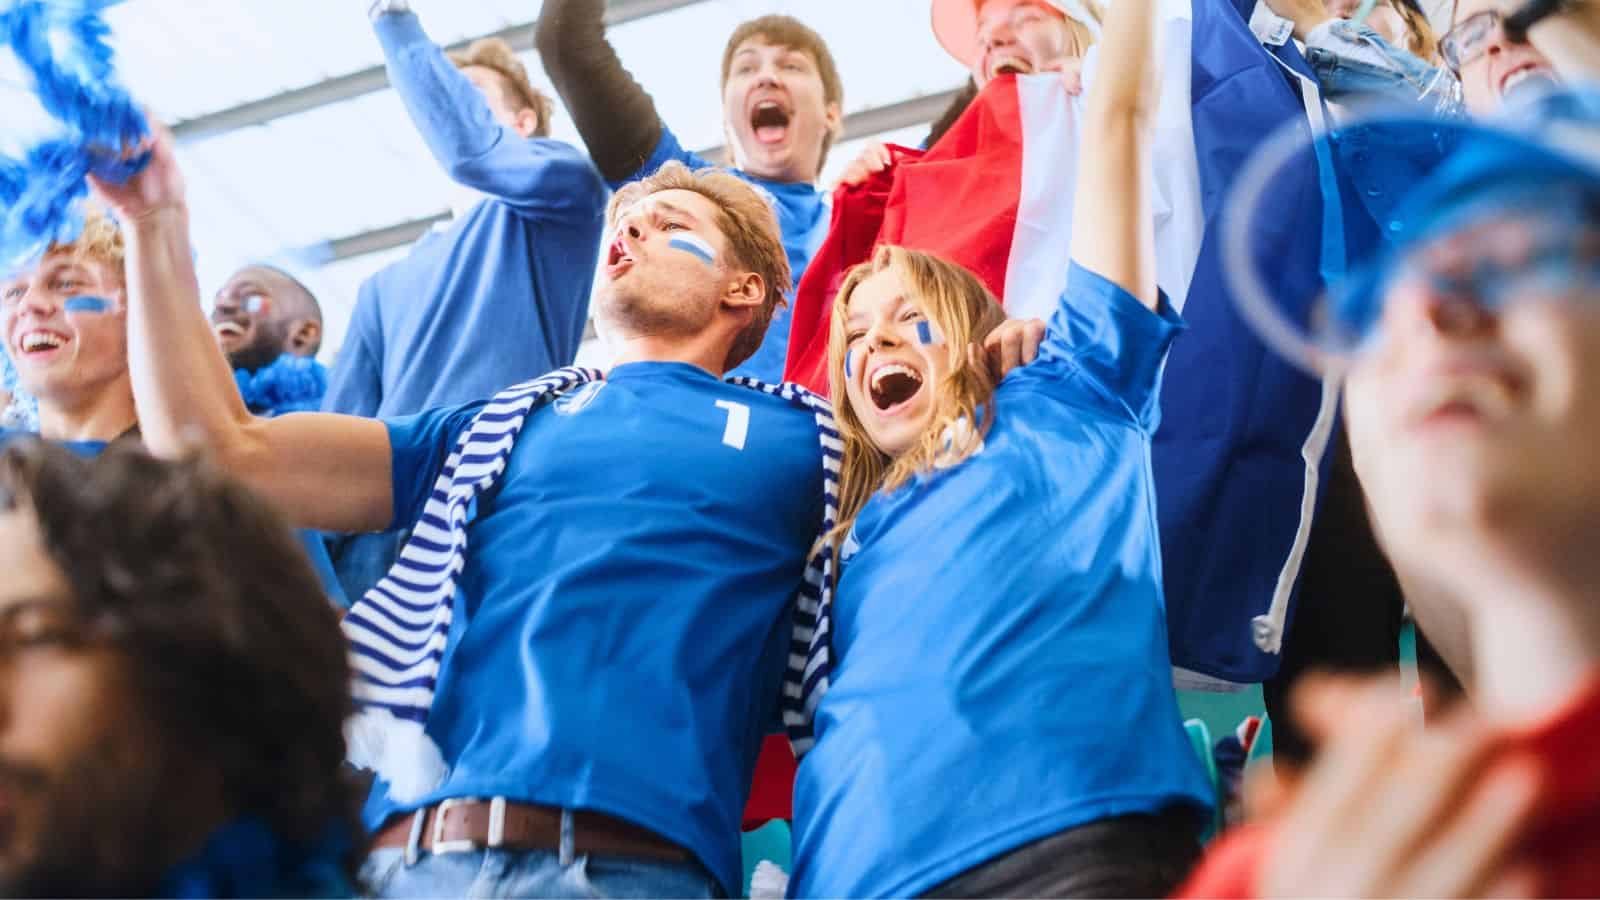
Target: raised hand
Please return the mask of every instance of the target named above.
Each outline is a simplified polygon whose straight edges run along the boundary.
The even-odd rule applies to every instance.
[[[861,154],[846,169],[839,179],[839,185],[852,185],[860,183],[872,176],[887,169],[892,163],[892,154],[884,143],[874,142],[865,148]]]
[[[133,223],[163,211],[184,209],[186,199],[185,183],[175,155],[175,141],[170,130],[147,112],[152,135],[134,152],[150,152],[150,160],[143,170],[123,184],[115,184],[90,176],[89,181],[93,195],[125,223]]]
[[[997,381],[1015,368],[1027,365],[1035,360],[1046,330],[1046,323],[1037,319],[1009,319],[993,329],[985,339],[981,351],[976,344],[969,347],[969,357],[973,365],[987,365]]]

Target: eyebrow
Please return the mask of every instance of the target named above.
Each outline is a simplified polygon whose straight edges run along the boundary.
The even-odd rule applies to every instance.
[[[657,200],[655,206],[657,210],[685,217],[697,222],[701,220],[688,210],[663,200]]]

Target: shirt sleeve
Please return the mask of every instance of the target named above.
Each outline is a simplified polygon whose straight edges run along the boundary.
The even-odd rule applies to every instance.
[[[409,115],[433,155],[455,182],[506,202],[525,215],[565,222],[589,222],[602,214],[607,192],[593,166],[579,150],[563,142],[546,138],[525,138],[498,123],[480,91],[423,32],[419,19],[410,12],[380,15],[374,27],[384,52],[388,74]]]
[[[1074,262],[1068,274],[1067,284],[1040,348],[1040,362],[1080,373],[1103,400],[1123,411],[1143,428],[1153,431],[1159,422],[1159,388],[1162,369],[1171,342],[1185,327],[1163,292],[1158,299],[1159,312],[1153,312],[1123,288]]]
[[[376,296],[372,291],[370,279],[362,288],[334,365],[329,374],[329,384],[322,403],[322,411],[375,418],[382,402],[382,342],[377,315]]]
[[[660,141],[663,128],[653,100],[625,68],[606,37],[605,0],[544,0],[538,19],[535,41],[540,60],[575,124],[601,175],[613,186],[638,176]]]
[[[392,457],[392,493],[394,505],[393,519],[386,530],[409,528],[419,520],[445,461],[466,429],[487,401],[478,401],[464,406],[439,408],[414,415],[384,420],[389,433]]]
[[[610,182],[609,186],[614,189],[618,188],[630,182],[646,178],[653,174],[666,164],[673,161],[681,162],[693,170],[714,167],[713,163],[698,155],[685,149],[671,130],[663,126],[660,133],[660,139],[651,154],[636,171],[621,180]]]

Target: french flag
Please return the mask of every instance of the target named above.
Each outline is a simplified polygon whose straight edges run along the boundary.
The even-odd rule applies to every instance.
[[[1159,283],[1190,326],[1171,351],[1162,394],[1162,423],[1154,447],[1171,657],[1182,672],[1234,683],[1260,682],[1275,672],[1337,407],[1335,388],[1307,378],[1269,352],[1237,315],[1222,274],[1219,217],[1227,190],[1252,150],[1276,130],[1318,122],[1322,105],[1298,52],[1268,51],[1246,23],[1252,0],[1163,0],[1160,23],[1164,72],[1148,176],[1153,186]],[[829,312],[844,272],[884,242],[932,251],[974,270],[1015,317],[1048,319],[1064,286],[1072,227],[1073,198],[1085,95],[1070,96],[1055,73],[995,78],[944,137],[927,151],[892,147],[895,164],[871,180],[836,190],[830,232],[798,287],[785,377],[825,394]],[[1319,174],[1313,167],[1280,184],[1282,216],[1253,226],[1263,257],[1282,261],[1278,275],[1286,297],[1314,297],[1323,271]],[[1084,84],[1093,85],[1097,46],[1084,59]]]

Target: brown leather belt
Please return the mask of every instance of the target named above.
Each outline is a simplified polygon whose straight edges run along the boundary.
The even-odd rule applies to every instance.
[[[557,808],[510,802],[503,799],[451,798],[431,807],[393,818],[375,834],[371,849],[408,848],[416,832],[418,849],[435,854],[476,851],[485,849],[554,850],[560,849],[562,811]],[[595,812],[573,811],[573,850],[577,855],[631,856],[678,862],[694,861],[690,852],[639,826]]]

